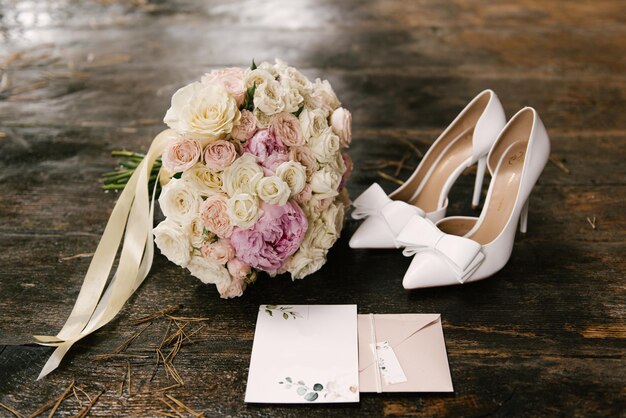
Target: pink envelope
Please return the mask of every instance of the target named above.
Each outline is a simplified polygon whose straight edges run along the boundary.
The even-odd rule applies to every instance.
[[[448,362],[440,314],[374,314],[372,315],[358,315],[359,365],[359,376],[360,392],[453,392],[453,387]],[[379,368],[375,366],[376,359],[373,347],[374,339],[379,343],[388,342],[394,353],[407,380],[401,383],[388,384],[386,380],[380,372]]]

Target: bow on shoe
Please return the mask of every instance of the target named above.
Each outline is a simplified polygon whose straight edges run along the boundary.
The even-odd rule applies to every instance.
[[[415,215],[397,237],[397,241],[404,246],[403,255],[409,257],[422,252],[433,252],[443,259],[454,273],[458,281],[462,284],[475,272],[484,260],[484,255],[481,251],[482,247],[479,243],[467,238],[444,233],[440,230],[429,220]]]
[[[404,227],[409,219],[414,216],[422,217],[426,215],[423,210],[415,206],[402,201],[395,201],[389,198],[382,188],[376,183],[374,183],[358,197],[354,200],[353,205],[354,209],[351,215],[353,219],[360,220],[372,216],[376,216],[382,218],[392,232],[395,237]]]

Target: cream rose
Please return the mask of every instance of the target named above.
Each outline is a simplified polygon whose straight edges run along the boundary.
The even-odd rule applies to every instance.
[[[234,145],[228,141],[222,140],[218,140],[207,145],[204,151],[204,159],[206,166],[210,169],[217,171],[221,171],[232,164],[238,156]]]
[[[160,249],[161,253],[167,257],[170,261],[182,267],[186,267],[190,260],[192,250],[187,233],[180,225],[170,219],[166,219],[160,223],[153,231],[156,245]]]
[[[290,195],[293,196],[301,192],[304,188],[306,184],[306,169],[303,165],[296,161],[288,161],[279,165],[276,169],[275,174],[288,185],[291,192]]]
[[[340,107],[333,112],[330,119],[331,123],[332,131],[340,138],[342,147],[346,147],[350,144],[352,137],[352,131],[351,127],[352,123],[352,118],[351,114],[346,108]]]
[[[257,221],[261,214],[256,197],[247,193],[234,194],[228,201],[227,206],[227,212],[233,224],[241,228],[247,229]]]
[[[313,86],[313,92],[311,96],[312,100],[317,104],[324,108],[327,115],[339,107],[341,104],[336,95],[330,84],[327,80],[321,80],[317,78]]]
[[[227,212],[227,200],[225,196],[216,194],[208,197],[202,204],[200,208],[200,217],[202,218],[205,228],[211,232],[215,233],[219,238],[226,238],[230,236],[233,230],[233,226]]]
[[[215,194],[223,193],[223,188],[222,173],[211,170],[203,164],[197,164],[192,168],[182,173],[181,179],[188,185],[188,187],[196,191],[200,196],[205,197]]]
[[[271,119],[269,128],[276,138],[278,138],[286,146],[292,147],[304,145],[305,140],[301,130],[299,119],[292,114],[286,112],[282,112],[275,115]]]
[[[317,194],[319,198],[323,198],[336,196],[339,192],[337,190],[342,176],[327,166],[313,174],[310,183],[312,191]]]
[[[319,165],[312,151],[309,147],[304,146],[302,147],[295,147],[290,149],[290,159],[298,162],[304,166],[306,170],[306,174],[308,179],[315,172],[319,170]]]
[[[256,87],[254,95],[254,107],[269,116],[281,112],[285,108],[285,104],[283,100],[283,93],[279,82],[272,80],[264,82],[260,85]]]
[[[287,67],[282,70],[280,75],[281,79],[288,80],[291,86],[297,88],[302,96],[306,96],[311,94],[313,90],[312,84],[309,79],[300,72],[300,71],[293,67]]]
[[[301,246],[300,248],[289,261],[289,265],[287,269],[291,274],[292,279],[301,279],[319,270],[326,262],[326,251],[318,248],[314,248],[305,246]]]
[[[289,185],[287,183],[277,176],[269,176],[261,179],[257,184],[257,195],[265,202],[269,204],[280,205],[286,204],[291,192]]]
[[[216,284],[218,287],[224,283],[230,283],[231,277],[226,268],[214,261],[199,255],[194,255],[187,266],[186,266],[192,275],[196,277],[206,284]]]
[[[241,110],[241,117],[238,124],[234,126],[231,134],[232,138],[240,142],[244,142],[251,138],[255,133],[257,129],[257,122],[256,118],[253,113],[247,110]]]
[[[202,153],[202,149],[198,140],[193,138],[183,136],[176,139],[168,145],[162,155],[162,162],[165,169],[172,173],[182,172],[194,166],[198,161]]]
[[[188,226],[188,234],[191,244],[195,248],[201,248],[203,245],[205,240],[204,233],[204,223],[200,216],[196,216],[191,222]]]
[[[309,141],[309,145],[316,158],[319,162],[327,163],[334,160],[339,155],[340,145],[340,140],[338,136],[334,134],[330,128],[327,128],[318,135],[313,137]]]
[[[317,136],[322,132],[328,128],[328,121],[326,116],[321,109],[305,109],[299,114],[299,119],[304,138],[307,140],[312,137]]]
[[[180,89],[172,96],[171,105],[165,116],[164,121],[169,127],[180,133],[208,142],[215,140],[231,132],[234,125],[238,123],[240,115],[236,101],[220,86],[203,84],[198,82],[194,82]]]
[[[238,193],[246,193],[255,195],[256,191],[256,184],[263,176],[263,170],[256,162],[256,157],[249,153],[244,153],[241,157],[223,171],[223,186],[228,195],[231,197]]]
[[[246,88],[250,88],[254,86],[259,86],[265,82],[275,81],[277,73],[275,75],[271,73],[265,68],[258,68],[254,70],[247,69],[245,76],[245,82]]]
[[[201,251],[204,257],[206,257],[222,265],[226,264],[228,262],[235,257],[235,251],[228,239],[218,239],[220,240],[210,243],[205,243],[202,247]]]
[[[162,212],[167,218],[180,224],[189,224],[193,218],[197,216],[200,203],[198,194],[193,190],[188,188],[185,181],[181,179],[172,179],[162,190],[158,200]]]
[[[221,86],[235,99],[237,106],[241,106],[245,100],[246,90],[244,79],[244,72],[241,68],[235,67],[230,67],[206,73],[201,79],[201,83],[206,84],[212,84]]]
[[[289,79],[281,79],[282,98],[284,105],[284,111],[290,113],[296,112],[303,105],[304,99],[300,92],[297,84],[293,82]]]

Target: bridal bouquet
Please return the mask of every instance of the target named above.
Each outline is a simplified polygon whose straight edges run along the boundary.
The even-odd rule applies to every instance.
[[[293,279],[300,279],[320,269],[325,262],[327,253],[339,236],[343,225],[344,209],[349,201],[344,185],[353,168],[349,156],[341,151],[351,142],[351,113],[342,107],[328,81],[311,81],[295,68],[277,60],[275,64],[266,62],[248,69],[227,68],[206,73],[200,81],[185,86],[174,94],[164,121],[177,134],[167,145],[162,155],[162,168],[167,174],[158,200],[165,219],[154,230],[155,244],[169,260],[188,270],[202,282],[215,284],[221,296],[227,298],[241,296],[247,285],[254,281],[259,271],[273,275],[288,272]]]

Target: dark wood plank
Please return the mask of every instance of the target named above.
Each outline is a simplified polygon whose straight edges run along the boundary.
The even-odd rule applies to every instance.
[[[126,1],[7,2],[0,9],[0,56],[11,84],[0,92],[0,384],[0,402],[27,414],[60,395],[73,379],[92,396],[104,389],[90,416],[153,416],[168,409],[153,390],[172,384],[161,368],[151,382],[154,359],[132,359],[132,390],[118,391],[127,367],[94,361],[96,355],[109,353],[139,329],[128,322],[169,305],[184,304],[180,314],[209,318],[193,344],[183,347],[175,363],[186,385],[166,391],[207,416],[620,416],[626,408],[624,396],[626,333],[624,300],[626,204],[626,79],[626,29],[622,2],[606,0],[562,3],[531,0],[505,3],[380,0],[299,2],[272,0],[261,5],[229,0],[156,2]],[[116,148],[145,149],[153,136],[163,128],[161,121],[173,92],[211,67],[246,64],[254,57],[258,60],[282,57],[311,76],[328,78],[354,117],[354,141],[350,152],[357,166],[349,187],[354,197],[376,180],[388,191],[396,187],[365,166],[375,159],[399,160],[409,148],[399,140],[409,139],[423,151],[472,96],[485,87],[497,91],[509,116],[525,105],[537,107],[551,134],[554,158],[564,164],[570,174],[549,163],[532,195],[528,236],[518,239],[510,263],[492,279],[465,286],[405,292],[400,284],[410,260],[393,251],[353,251],[346,242],[359,223],[350,220],[323,270],[304,281],[263,277],[239,299],[227,301],[158,255],[149,278],[113,323],[77,344],[59,369],[43,381],[34,382],[51,349],[32,345],[31,334],[56,332],[69,314],[90,258],[64,258],[94,251],[116,197],[98,190],[98,176],[114,164],[108,153]],[[454,395],[364,395],[360,405],[306,407],[245,405],[243,399],[258,304],[269,303],[358,303],[360,313],[441,312],[455,389]],[[128,348],[131,353],[152,356],[164,333],[167,321],[157,320]],[[468,214],[473,176],[470,169],[452,190],[450,214]],[[70,417],[82,408],[73,396],[62,403],[59,414]],[[587,222],[596,217],[596,230]]]

